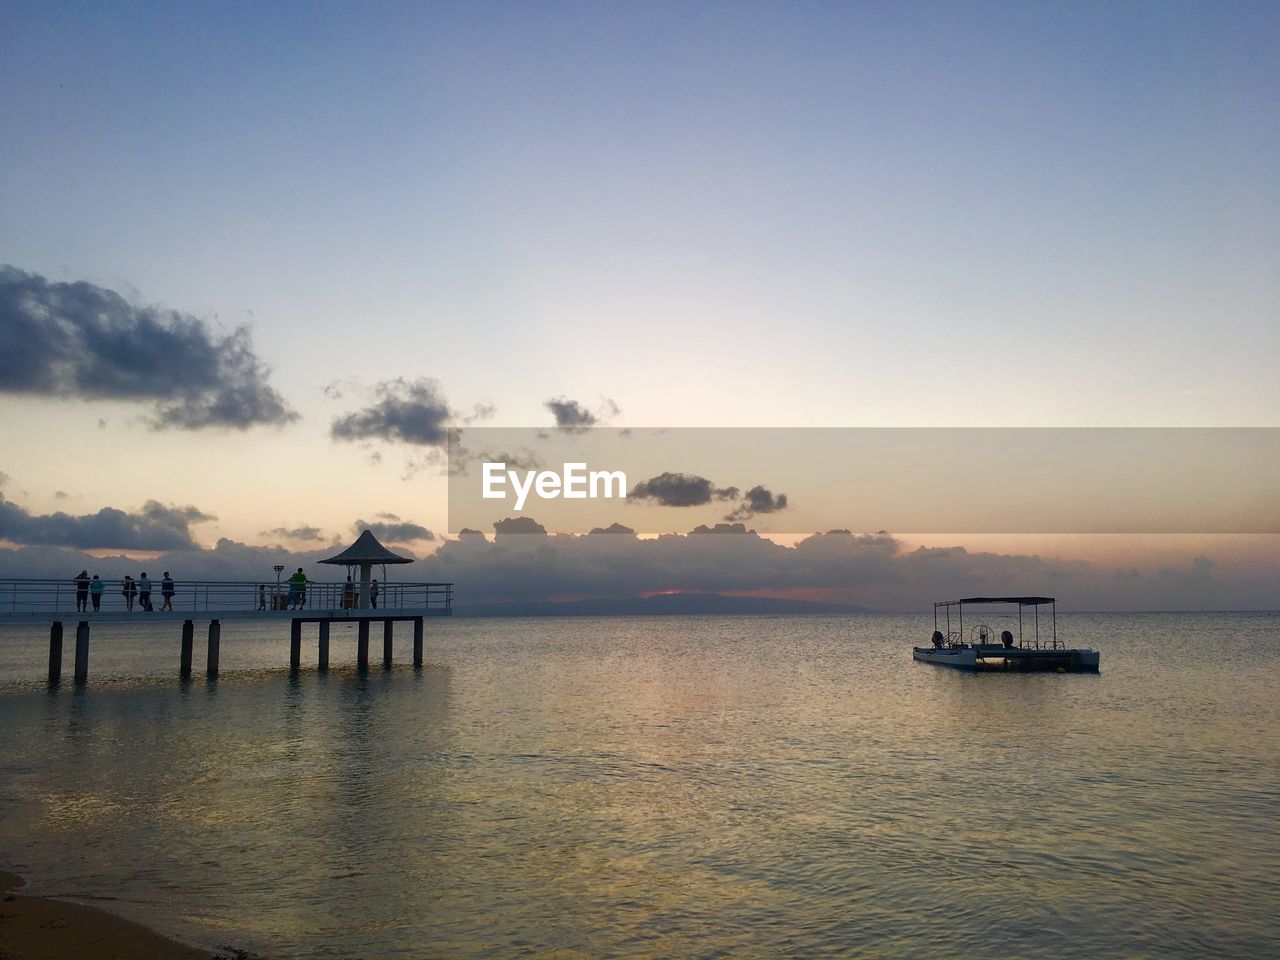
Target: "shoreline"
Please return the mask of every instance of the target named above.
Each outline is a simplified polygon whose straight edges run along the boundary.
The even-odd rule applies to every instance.
[[[203,950],[164,936],[143,925],[93,906],[52,898],[24,895],[20,890],[27,882],[17,874],[0,870],[0,956],[10,960],[115,960],[126,957],[136,960],[222,960],[228,956],[226,952]]]

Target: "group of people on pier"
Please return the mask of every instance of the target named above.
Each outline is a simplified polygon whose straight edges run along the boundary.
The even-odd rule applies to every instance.
[[[128,574],[119,582],[126,609],[132,611],[136,603],[143,612],[154,612],[155,608],[152,601],[153,583],[144,570],[136,580]],[[75,579],[76,612],[88,612],[91,603],[93,612],[99,611],[107,583],[96,574],[90,576],[86,570],[82,570]],[[171,610],[176,589],[175,582],[166,570],[160,582],[161,610]]]
[[[258,610],[302,610],[307,607],[309,582],[304,569],[300,567],[285,583],[270,585],[258,583],[256,597]],[[148,613],[158,610],[153,601],[153,583],[144,570],[137,579],[127,574],[121,581],[110,581],[113,590],[118,585],[126,611],[132,612],[135,608]],[[109,582],[83,569],[74,579],[76,612],[99,612]],[[362,586],[348,576],[341,588],[341,609],[360,609]],[[159,583],[160,611],[172,611],[177,587],[169,572],[165,571]],[[380,585],[376,578],[368,586],[367,597],[369,609],[379,609]],[[336,594],[326,600],[321,598],[322,605],[329,606],[338,599]]]

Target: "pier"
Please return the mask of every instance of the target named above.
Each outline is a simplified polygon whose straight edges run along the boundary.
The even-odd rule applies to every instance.
[[[185,681],[192,676],[197,622],[206,626],[205,673],[211,680],[218,675],[221,652],[221,623],[232,621],[289,621],[289,664],[292,671],[301,669],[303,624],[317,624],[317,669],[328,670],[331,624],[354,622],[357,628],[357,667],[368,669],[371,624],[382,624],[382,664],[389,669],[393,661],[395,623],[406,623],[412,626],[413,665],[423,666],[424,619],[452,615],[453,583],[385,582],[385,565],[414,562],[385,549],[367,530],[349,549],[320,563],[344,566],[361,577],[348,576],[345,581],[296,583],[218,580],[172,581],[172,592],[163,589],[161,579],[153,579],[147,605],[141,592],[122,580],[101,581],[101,591],[86,590],[74,579],[0,579],[0,623],[49,623],[48,682],[54,686],[62,681],[65,625],[75,624],[73,674],[76,684],[86,683],[89,675],[91,626],[99,623],[172,623],[176,632],[178,676]],[[383,581],[372,579],[372,567],[383,566]]]

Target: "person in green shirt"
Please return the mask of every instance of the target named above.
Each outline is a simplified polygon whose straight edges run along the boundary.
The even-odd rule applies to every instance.
[[[302,609],[305,604],[306,596],[307,578],[301,566],[290,578],[291,584],[290,593],[291,605],[296,604],[293,609]]]

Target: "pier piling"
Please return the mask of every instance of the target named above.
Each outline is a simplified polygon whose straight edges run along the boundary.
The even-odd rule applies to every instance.
[[[390,669],[393,665],[393,621],[389,619],[383,620],[383,665],[384,669]]]
[[[329,666],[330,628],[330,622],[327,620],[321,620],[319,624],[318,657],[318,669],[322,671],[327,671]]]
[[[291,629],[290,666],[291,670],[296,671],[300,668],[301,652],[301,630],[302,620],[294,618],[291,622]]]
[[[413,620],[413,665],[416,667],[421,667],[423,663],[423,618],[418,617]]]
[[[90,627],[88,621],[80,621],[77,626],[74,677],[76,683],[82,684],[87,682],[89,654]]]
[[[369,619],[359,619],[358,626],[357,665],[359,670],[367,670],[369,659]]]
[[[56,621],[51,623],[48,674],[48,682],[52,685],[60,684],[61,674],[63,635],[63,625],[61,621]]]
[[[186,680],[190,678],[192,665],[194,626],[192,620],[188,619],[183,622],[181,637],[180,666],[180,678]]]
[[[207,677],[214,680],[218,675],[220,651],[220,621],[215,619],[210,622],[208,630],[207,665]]]

